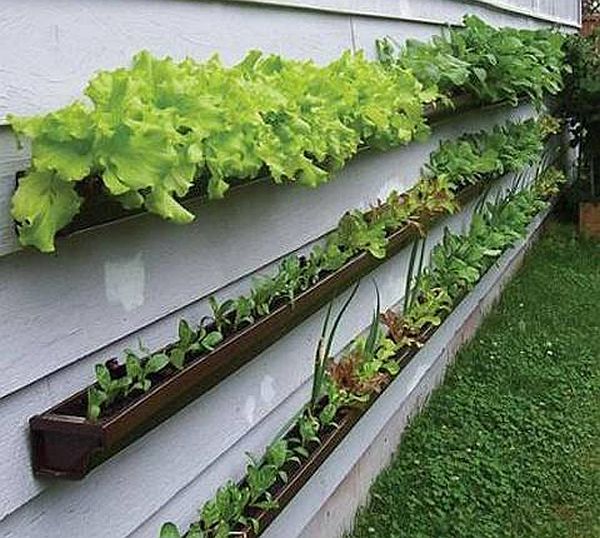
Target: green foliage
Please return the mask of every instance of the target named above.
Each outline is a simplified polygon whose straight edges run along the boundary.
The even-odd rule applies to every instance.
[[[543,153],[544,134],[552,129],[552,120],[544,118],[541,123],[531,121],[512,123],[475,135],[466,135],[457,142],[444,144],[431,155],[428,173],[411,189],[402,195],[392,191],[384,203],[379,202],[367,212],[352,211],[342,217],[336,230],[327,236],[323,244],[316,246],[307,259],[293,255],[285,258],[274,275],[261,277],[255,281],[249,295],[219,302],[212,296],[209,301],[216,330],[207,331],[202,325],[194,329],[183,319],[178,329],[179,340],[166,351],[171,366],[181,370],[188,359],[210,351],[228,335],[270,313],[275,300],[284,299],[293,304],[296,296],[317,281],[324,271],[336,270],[359,253],[366,252],[379,259],[385,256],[389,233],[409,224],[420,226],[418,219],[424,215],[449,214],[455,210],[455,193],[457,188],[473,181],[472,177],[483,178],[480,155],[494,154],[494,175],[517,170],[530,164]],[[146,375],[115,382],[125,384],[109,396],[105,391],[94,388],[88,394],[88,418],[97,419],[103,409],[116,399],[136,390],[147,391],[152,380]],[[415,301],[423,265],[424,243],[415,252],[407,285],[405,313]],[[439,315],[428,315],[428,303],[415,304],[411,316],[405,320],[410,326],[407,330],[417,333],[427,323],[438,324],[442,321]],[[325,354],[315,356],[315,389],[313,402],[315,406],[323,392],[327,390],[324,374],[331,359]],[[469,154],[474,156],[469,166],[463,166],[458,174],[450,163],[460,161],[464,147],[470,148]],[[441,310],[447,298],[440,290],[428,292],[428,302],[436,302]],[[544,188],[546,195],[556,188],[552,178]],[[333,404],[321,412],[325,418],[331,415],[335,408]],[[474,268],[465,269],[476,281]],[[465,262],[454,260],[453,264],[458,267]],[[318,351],[323,354],[326,349],[325,345]],[[412,336],[406,335],[401,337],[411,340]],[[371,338],[371,343],[380,340]],[[356,397],[348,392],[347,397]]]
[[[118,400],[139,392],[146,392],[152,387],[152,375],[160,372],[170,364],[178,369],[182,369],[189,353],[198,353],[210,351],[222,341],[222,334],[218,331],[208,332],[200,326],[195,332],[185,320],[181,320],[178,327],[179,339],[177,343],[166,351],[152,354],[146,349],[142,349],[146,356],[142,358],[138,357],[132,350],[125,350],[125,374],[114,378],[107,366],[103,364],[95,365],[96,384],[89,389],[87,397],[87,417],[91,420],[96,420],[107,406]]]
[[[68,224],[78,212],[81,204],[81,199],[70,182],[62,181],[55,172],[32,170],[28,175],[19,181],[19,186],[12,199],[12,216],[18,223],[19,240],[23,246],[34,246],[43,252],[52,252],[54,248],[54,236],[56,232]]]
[[[177,526],[172,523],[168,522],[161,527],[160,534],[159,538],[182,538]]]
[[[279,270],[275,279],[276,287],[278,291],[277,296],[288,299],[293,306],[296,293],[306,290],[310,283],[310,276],[305,266],[302,266],[300,260],[297,256],[289,256],[284,259],[280,265]]]
[[[134,57],[132,67],[97,73],[84,91],[91,105],[77,102],[49,114],[27,118],[8,117],[15,133],[32,140],[33,166],[19,184],[13,200],[12,214],[17,222],[21,242],[47,252],[54,251],[54,235],[71,221],[81,205],[77,184],[91,177],[99,178],[106,194],[128,208],[143,208],[173,222],[186,223],[195,218],[179,200],[195,186],[205,191],[209,198],[223,198],[232,182],[243,182],[267,174],[277,183],[292,181],[315,187],[325,182],[364,145],[384,150],[427,135],[422,104],[465,90],[487,103],[527,95],[540,102],[545,92],[556,93],[560,87],[563,56],[561,34],[547,30],[495,29],[475,17],[466,17],[464,29],[452,30],[426,44],[410,40],[396,59],[392,41],[378,42],[381,62],[369,62],[362,53],[346,53],[326,66],[251,51],[239,64],[226,68],[216,56],[201,64],[189,58],[177,63],[170,58],[156,59],[144,50]],[[380,255],[379,241],[373,237],[372,253]]]
[[[145,50],[134,57],[132,67],[97,73],[84,91],[92,106],[77,102],[51,114],[27,118],[9,117],[14,132],[32,140],[33,166],[16,191],[12,215],[19,224],[23,243],[47,251],[54,251],[54,236],[78,212],[80,202],[74,186],[91,175],[100,179],[106,193],[128,208],[141,207],[164,218],[182,224],[195,218],[179,201],[194,184],[205,186],[209,198],[223,198],[232,181],[250,180],[268,173],[274,182],[295,181],[314,188],[327,181],[331,172],[341,167],[363,144],[383,149],[407,143],[427,133],[422,111],[421,86],[410,72],[399,70],[390,73],[377,62],[368,62],[362,53],[347,53],[323,68],[310,61],[287,60],[275,55],[265,56],[253,50],[237,65],[226,68],[216,56],[201,64],[189,58],[177,63],[170,58],[157,59]]]
[[[200,514],[200,520],[203,530],[211,529],[213,537],[225,538],[236,524],[244,524],[248,521],[244,516],[244,511],[250,500],[250,490],[247,488],[241,488],[231,481],[229,481],[222,487],[218,489],[213,499],[206,502],[202,508]]]
[[[564,111],[567,117],[575,116],[577,122],[584,122],[588,119],[587,115],[597,110],[600,105],[600,32],[596,31],[593,35],[585,37],[578,34],[571,35],[566,39],[565,46],[566,60],[571,68],[571,72],[566,75],[564,80],[563,103]]]
[[[387,243],[384,224],[376,221],[368,222],[364,214],[359,211],[355,210],[344,215],[338,224],[336,235],[337,247],[352,256],[359,252],[365,251],[370,253],[374,257],[380,259],[384,258],[386,254],[386,247]]]
[[[127,395],[136,390],[146,392],[151,386],[151,382],[149,376],[158,372],[164,368],[169,362],[169,357],[163,353],[154,354],[148,357],[145,361],[141,361],[131,350],[126,350],[126,378],[131,382],[124,393]]]
[[[368,507],[358,516],[352,538],[389,537],[400,538],[433,537],[475,538],[488,537],[566,538],[598,536],[600,509],[600,405],[600,340],[589,336],[600,334],[600,318],[597,313],[600,300],[600,251],[597,243],[579,240],[573,226],[553,224],[535,247],[515,279],[507,287],[497,307],[489,315],[471,343],[460,352],[443,385],[432,396],[424,410],[410,422],[391,466],[381,474],[370,491]]]
[[[295,417],[286,438],[275,441],[266,451],[260,464],[250,457],[245,479],[239,486],[229,481],[202,508],[199,522],[195,524],[198,530],[213,536],[226,537],[238,524],[252,526],[255,533],[259,531],[258,522],[247,515],[249,506],[269,511],[279,508],[269,490],[280,480],[284,482],[289,478],[283,469],[287,462],[301,463],[321,441],[319,435],[328,427],[335,426],[335,417],[341,407],[362,405],[383,389],[393,376],[398,374],[400,367],[396,359],[398,352],[407,345],[414,346],[414,341],[402,338],[402,332],[418,332],[427,325],[439,325],[443,317],[459,299],[460,293],[469,290],[502,252],[524,233],[527,225],[544,204],[543,198],[554,192],[555,186],[563,180],[561,174],[546,170],[531,187],[509,193],[507,197],[495,204],[486,204],[475,217],[468,235],[458,236],[446,233],[443,242],[434,249],[431,265],[418,273],[415,296],[403,318],[388,311],[382,317],[378,289],[376,304],[366,336],[357,338],[348,352],[337,362],[330,357],[331,343],[341,318],[357,290],[357,285],[345,302],[329,330],[332,308],[331,303],[328,308],[317,348],[311,400]],[[382,319],[389,331],[386,336],[380,325]],[[297,437],[292,437],[290,432],[297,432]]]
[[[212,351],[223,339],[223,335],[221,331],[217,330],[208,332],[204,327],[198,327],[196,331],[193,331],[185,320],[181,320],[178,329],[179,340],[168,353],[170,363],[177,369],[182,369],[189,354],[197,354]]]
[[[260,530],[258,521],[246,515],[247,508],[256,508],[264,510],[272,510],[278,507],[277,503],[272,499],[269,489],[277,482],[286,483],[288,478],[283,466],[290,462],[299,464],[299,459],[289,447],[287,439],[278,439],[267,448],[262,461],[257,462],[249,455],[249,462],[246,468],[246,476],[243,484],[239,484],[229,481],[222,487],[218,489],[214,497],[205,503],[200,512],[199,521],[191,525],[187,535],[190,538],[218,537],[227,538],[237,525],[250,525],[256,533]],[[176,538],[180,536],[177,527],[170,522],[162,526],[160,538]]]
[[[330,303],[327,310],[314,358],[313,379],[309,409],[309,419],[313,420],[312,413],[316,412],[318,403],[322,396],[324,379],[328,366],[332,359],[330,355],[332,345],[340,322],[344,314],[354,297],[360,285],[360,280],[354,287],[346,300],[340,309],[330,329],[329,326],[332,310],[333,302]]]
[[[436,97],[443,96],[450,96],[460,89],[464,88],[470,77],[470,64],[458,57],[453,50],[449,40],[442,36],[433,36],[431,40],[426,43],[413,39],[408,39],[402,47],[396,41],[390,38],[378,39],[376,43],[379,60],[390,69],[400,67],[412,71],[425,88],[431,91]]]
[[[541,105],[544,93],[557,94],[561,88],[564,57],[562,46],[564,38],[559,32],[547,29],[533,30],[506,28],[496,29],[473,15],[464,18],[464,28],[452,29],[426,43],[410,40],[401,48],[389,38],[378,41],[378,53],[383,64],[392,71],[399,68],[412,71],[430,94],[450,97],[462,92],[469,93],[487,104],[507,100],[516,105],[520,96],[528,96]]]
[[[320,429],[320,423],[317,417],[312,415],[310,408],[300,416],[297,423],[300,436],[300,444],[306,451],[308,448],[310,443],[320,443],[318,433]]]
[[[96,385],[92,387],[88,390],[88,419],[95,420],[99,417],[101,410],[101,406],[107,406],[113,403],[117,398],[126,394],[128,389],[132,382],[131,378],[124,376],[119,378],[113,379],[109,370],[106,365],[100,364],[95,365]]]
[[[577,35],[570,35],[565,45],[567,60],[572,67],[572,74],[565,76],[565,87],[562,97],[562,108],[563,116],[567,119],[573,138],[572,143],[573,147],[579,146],[579,159],[577,189],[577,195],[579,199],[597,200],[600,190],[600,182],[597,171],[599,167],[600,157],[600,147],[598,143],[600,136],[600,33],[598,30],[587,38]]]
[[[445,177],[451,184],[458,185],[476,182],[487,177],[495,177],[524,169],[539,159],[543,152],[546,131],[542,131],[542,123],[531,119],[521,122],[509,123],[494,127],[492,131],[464,135],[457,140],[442,142],[438,151],[432,154],[428,168],[429,174],[433,177]],[[544,123],[550,121],[545,118]]]

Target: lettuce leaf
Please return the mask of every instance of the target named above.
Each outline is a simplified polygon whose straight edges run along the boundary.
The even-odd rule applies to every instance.
[[[28,175],[20,180],[19,185],[12,199],[11,214],[18,224],[19,237],[22,244],[33,246],[43,252],[51,252],[55,250],[54,239],[56,232],[69,223],[79,210],[81,199],[73,188],[73,183],[64,181],[55,172],[32,170]]]

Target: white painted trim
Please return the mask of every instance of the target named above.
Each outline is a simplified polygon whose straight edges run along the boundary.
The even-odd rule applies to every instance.
[[[411,6],[404,8],[400,6],[395,9],[378,10],[373,8],[373,2],[369,0],[228,0],[234,3],[267,5],[272,6],[357,16],[398,20],[410,22],[440,26],[448,26],[448,21],[413,15]],[[495,0],[466,0],[462,3],[476,4],[494,10],[569,27],[580,28],[580,22],[537,12]],[[451,25],[460,25],[457,21]]]
[[[580,24],[579,20],[570,20],[547,14],[537,12],[517,6],[512,5],[502,1],[496,0],[465,0],[465,2],[482,5],[494,9],[501,11],[523,15],[535,19],[572,27],[579,28]],[[578,14],[581,11],[580,8]]]

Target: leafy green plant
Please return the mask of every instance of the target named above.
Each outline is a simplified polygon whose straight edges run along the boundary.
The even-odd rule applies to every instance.
[[[336,239],[338,243],[338,247],[342,248],[351,255],[363,251],[369,252],[374,257],[380,259],[385,257],[387,243],[384,225],[376,221],[367,222],[364,214],[359,211],[353,211],[345,214],[338,224]]]
[[[271,466],[277,469],[277,473],[280,480],[285,483],[289,480],[287,474],[283,469],[284,465],[289,462],[299,464],[300,460],[291,449],[287,440],[285,439],[278,439],[266,448],[263,464]]]
[[[277,508],[277,504],[272,500],[268,490],[271,486],[275,484],[279,476],[278,471],[275,467],[268,465],[259,465],[252,461],[246,466],[246,481],[248,485],[250,497],[249,498],[249,505],[255,507],[267,510]]]
[[[216,56],[201,64],[189,58],[177,63],[170,58],[157,59],[145,50],[135,56],[131,67],[97,73],[84,91],[88,103],[77,102],[52,113],[28,118],[8,117],[14,132],[32,140],[33,166],[19,184],[13,200],[12,214],[18,223],[21,242],[48,253],[54,250],[54,235],[76,215],[81,205],[80,186],[86,181],[98,181],[105,193],[128,209],[141,208],[178,223],[188,223],[195,217],[180,202],[193,186],[205,186],[209,198],[223,198],[232,180],[251,180],[267,173],[276,184],[291,180],[314,188],[327,181],[332,171],[338,169],[357,152],[360,143],[383,149],[407,143],[428,133],[422,113],[421,86],[409,71],[388,72],[379,62],[368,61],[362,53],[344,53],[329,65],[319,66],[310,61],[298,61],[252,51],[237,65],[226,68]]]
[[[125,376],[113,379],[109,370],[104,364],[98,364],[95,366],[96,384],[88,390],[87,399],[87,415],[90,420],[96,420],[100,415],[102,406],[107,406],[114,402],[118,397],[125,394],[131,383],[131,379]]]
[[[244,525],[249,521],[244,515],[244,511],[248,505],[250,500],[250,492],[248,488],[241,488],[230,480],[225,485],[218,489],[214,497],[205,503],[200,512],[200,521],[201,527],[205,530],[210,530],[212,536],[220,538],[226,538],[237,523]]]
[[[298,429],[300,437],[300,445],[304,450],[303,455],[308,456],[307,449],[310,443],[320,444],[320,440],[318,434],[321,426],[318,418],[314,416],[310,408],[303,413],[298,420]]]
[[[8,116],[17,136],[32,139],[32,167],[20,181],[12,202],[12,215],[17,222],[20,242],[46,252],[55,251],[54,237],[79,211],[86,182],[98,182],[107,198],[115,200],[128,209],[141,208],[174,222],[187,223],[195,217],[180,203],[193,187],[204,189],[209,198],[223,198],[233,181],[242,182],[268,174],[275,183],[294,181],[314,188],[324,183],[364,145],[384,150],[427,135],[422,105],[465,90],[483,101],[512,100],[526,94],[540,102],[545,92],[555,93],[560,89],[563,59],[561,34],[548,30],[495,29],[473,16],[465,18],[465,28],[449,31],[426,44],[410,40],[397,56],[391,40],[378,42],[381,61],[368,61],[362,53],[345,53],[326,66],[251,51],[234,67],[225,67],[216,56],[201,64],[189,58],[177,63],[170,58],[157,59],[144,50],[135,56],[131,67],[97,73],[85,89],[86,103],[79,101],[49,114],[27,118]]]
[[[339,311],[332,325],[331,329],[328,333],[330,319],[331,317],[333,302],[329,304],[315,354],[314,361],[313,379],[309,409],[312,414],[316,412],[318,403],[323,393],[323,382],[327,367],[331,360],[330,353],[334,338],[343,315],[349,306],[355,295],[360,285],[360,280],[354,287]]]
[[[298,292],[303,291],[309,286],[309,277],[305,267],[301,266],[300,259],[296,256],[288,256],[281,262],[277,276],[275,280],[279,296],[287,298],[293,306],[295,297]]]
[[[518,190],[510,190],[504,199],[498,198],[495,203],[483,203],[473,219],[469,233],[458,236],[446,231],[442,242],[433,249],[430,265],[423,268],[420,242],[414,242],[412,263],[420,266],[414,296],[401,316],[389,310],[381,314],[378,289],[376,303],[367,336],[355,339],[349,351],[337,362],[329,360],[331,342],[340,319],[357,289],[357,285],[346,301],[328,333],[328,327],[332,313],[332,303],[328,307],[317,349],[311,401],[296,415],[286,438],[278,440],[268,447],[260,464],[252,459],[248,465],[244,485],[236,485],[231,481],[217,491],[216,495],[203,506],[199,522],[192,527],[197,533],[208,532],[208,536],[226,537],[237,525],[250,525],[258,532],[258,522],[248,515],[248,506],[271,510],[279,507],[269,493],[277,480],[287,481],[288,477],[281,471],[287,461],[299,462],[309,456],[311,447],[321,442],[319,435],[329,426],[335,426],[335,415],[342,406],[356,406],[368,401],[372,394],[380,391],[391,378],[398,374],[400,367],[396,360],[398,351],[417,342],[411,338],[427,325],[437,326],[460,297],[461,292],[468,291],[495,259],[518,238],[523,235],[530,220],[546,203],[547,199],[565,178],[550,168],[536,176],[533,184]],[[161,538],[177,538],[179,531],[171,524],[165,524],[161,532]],[[298,431],[298,438],[292,438],[290,431]],[[319,403],[324,404],[318,416]],[[386,335],[380,322],[388,329]]]
[[[197,331],[193,331],[185,320],[180,320],[178,331],[179,340],[168,353],[168,357],[171,364],[179,370],[183,368],[187,354],[212,351],[223,339],[222,333],[218,330],[209,332],[202,326],[198,327]]]
[[[531,119],[523,122],[516,122],[494,127],[491,131],[464,135],[457,140],[442,142],[438,151],[433,154],[427,167],[430,176],[438,178],[443,177],[454,186],[474,183],[485,178],[518,171],[534,163],[544,151],[543,141],[549,133],[548,129],[550,120],[544,117],[543,122]]]
[[[148,356],[145,360],[141,361],[137,355],[130,350],[126,350],[126,378],[130,380],[130,385],[126,391],[126,395],[137,390],[144,392],[148,391],[152,385],[149,376],[158,372],[164,368],[169,362],[169,357],[164,353],[158,353]]]
[[[402,48],[390,38],[377,41],[379,57],[383,65],[392,70],[400,68],[411,70],[430,94],[451,97],[462,92],[469,93],[484,102],[495,102],[507,99],[516,105],[520,96],[527,95],[541,105],[544,93],[556,94],[561,88],[564,66],[563,35],[550,29],[530,30],[507,28],[496,29],[475,16],[469,15],[464,18],[464,27],[449,30],[425,44],[411,39]]]
[[[598,173],[600,158],[600,150],[597,142],[600,137],[600,57],[600,33],[597,29],[590,36],[571,35],[566,39],[565,48],[567,61],[572,68],[571,73],[565,76],[565,88],[561,97],[561,112],[569,126],[572,137],[571,146],[579,148],[576,188],[573,192],[577,202],[587,200],[596,201],[600,194],[600,181]]]
[[[239,329],[243,326],[252,324],[255,318],[253,313],[255,306],[252,300],[243,296],[241,296],[236,299],[234,304],[235,314],[233,326],[234,331]]]
[[[229,299],[220,304],[216,298],[211,296],[209,299],[209,304],[212,311],[214,322],[218,331],[222,334],[227,333],[233,327],[236,308],[235,300]]]
[[[452,96],[459,88],[463,88],[468,82],[471,72],[469,63],[456,56],[448,39],[443,36],[433,36],[430,42],[424,43],[414,39],[408,39],[402,46],[391,38],[377,39],[376,44],[379,60],[388,67],[399,67],[412,70],[423,85],[437,97],[446,96]]]
[[[259,317],[267,315],[270,313],[272,304],[279,294],[279,287],[276,279],[263,276],[255,280],[251,292],[251,300]]]

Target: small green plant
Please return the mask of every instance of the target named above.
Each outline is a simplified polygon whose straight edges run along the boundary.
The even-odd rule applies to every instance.
[[[277,509],[277,503],[274,502],[268,490],[276,483],[279,477],[279,473],[277,468],[273,466],[264,464],[260,465],[251,460],[246,469],[246,480],[249,490],[249,505],[253,507],[265,510]]]
[[[213,499],[206,502],[202,508],[200,514],[200,523],[202,528],[206,531],[210,530],[213,537],[226,538],[237,523],[244,525],[248,523],[248,518],[244,516],[244,512],[250,500],[250,492],[248,488],[241,488],[231,481],[228,481],[225,485],[218,489]]]
[[[107,406],[114,402],[119,396],[124,395],[131,383],[131,378],[124,376],[119,378],[113,379],[109,370],[104,364],[98,364],[95,366],[96,384],[88,390],[87,400],[88,404],[87,415],[89,420],[96,420],[100,415],[102,406]]]
[[[321,426],[317,417],[313,415],[310,409],[307,409],[300,417],[298,421],[298,427],[300,438],[300,444],[305,452],[303,453],[307,458],[308,454],[308,448],[311,443],[321,444],[318,435]]]
[[[137,355],[130,350],[126,350],[126,378],[130,380],[130,384],[125,393],[127,395],[134,391],[140,391],[145,392],[149,390],[151,386],[151,381],[149,376],[162,370],[169,362],[169,357],[164,353],[158,353],[148,356],[145,360],[141,361]]]
[[[410,40],[401,48],[390,38],[378,41],[377,45],[380,60],[386,68],[395,71],[402,69],[411,69],[431,95],[449,97],[466,92],[485,102],[507,100],[517,105],[519,97],[527,95],[541,106],[544,93],[557,94],[562,86],[562,73],[568,71],[564,64],[563,36],[556,31],[545,29],[533,31],[508,28],[496,29],[475,16],[469,15],[464,18],[464,27],[449,30],[440,36],[435,36],[428,44]]]
[[[384,225],[376,221],[368,222],[365,218],[364,214],[358,211],[352,211],[344,215],[340,221],[336,232],[338,244],[351,254],[363,251],[367,251],[376,258],[380,259],[385,257],[387,243]]]
[[[193,331],[185,320],[181,320],[178,327],[179,340],[169,353],[169,360],[172,365],[179,370],[183,368],[187,354],[212,351],[223,339],[222,333],[218,330],[209,332],[203,327],[198,327],[197,331]]]
[[[233,326],[234,330],[238,330],[243,326],[252,324],[255,319],[253,313],[255,306],[252,300],[241,295],[235,302],[234,306],[235,312],[234,322]]]
[[[278,286],[276,280],[272,278],[263,276],[255,280],[254,284],[251,291],[251,299],[257,314],[259,317],[268,315],[271,311],[271,306],[273,302],[277,297],[279,292]]]
[[[229,299],[220,304],[216,298],[211,296],[209,299],[209,304],[211,308],[214,321],[217,329],[221,334],[225,334],[233,327],[234,323],[235,309],[236,305],[234,299]]]
[[[308,287],[309,283],[307,276],[307,272],[301,265],[299,258],[296,256],[289,256],[284,259],[280,265],[276,280],[276,286],[280,296],[288,299],[293,306],[295,298],[297,293],[303,291]]]
[[[160,532],[160,538],[182,538],[182,536],[179,531],[179,530],[175,524],[169,522],[162,525]]]
[[[349,306],[357,291],[360,285],[360,280],[354,287],[338,313],[328,334],[329,324],[332,310],[333,302],[329,304],[315,354],[314,361],[313,379],[309,409],[310,413],[316,413],[318,403],[323,393],[324,379],[327,368],[331,360],[330,353],[334,338],[343,315]]]

